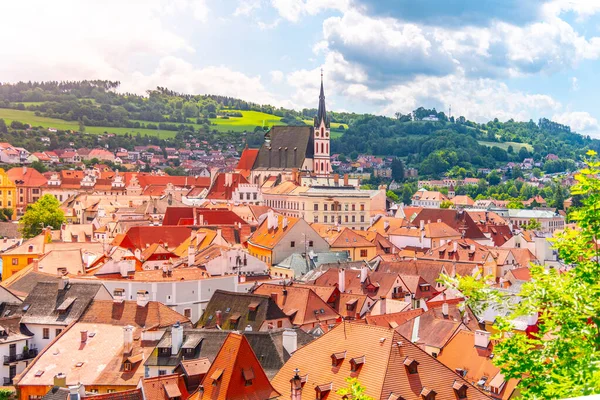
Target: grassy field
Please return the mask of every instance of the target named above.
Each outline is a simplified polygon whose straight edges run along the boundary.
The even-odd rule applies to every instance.
[[[489,147],[493,147],[493,146],[501,148],[505,150],[507,150],[510,145],[513,149],[516,153],[517,152],[519,151],[521,147],[525,147],[528,151],[532,151],[534,147],[529,144],[513,142],[501,142],[503,143],[498,142],[478,141],[479,144],[484,145]]]
[[[285,125],[281,121],[281,117],[256,111],[239,111],[244,116],[240,117],[218,118],[210,119],[211,124],[211,128],[221,132],[253,132],[256,126],[264,126]],[[77,121],[66,121],[59,119],[36,116],[33,111],[6,109],[0,109],[0,118],[4,119],[8,125],[14,120],[29,124],[33,126],[41,126],[47,128],[53,128],[61,130],[78,130],[79,126]],[[143,135],[156,136],[163,138],[171,138],[175,136],[176,132],[172,131],[136,128],[115,127],[105,127],[87,126],[85,132],[100,134],[107,132],[109,133],[122,134],[129,133],[134,134],[139,133]],[[332,138],[340,137],[344,131],[337,131],[342,124],[336,123],[331,123],[332,130],[331,134]],[[198,124],[184,124],[188,126],[193,126],[196,130],[202,126]],[[136,121],[144,124],[153,123],[148,121]],[[35,104],[31,102],[22,104],[30,105]],[[312,123],[312,121],[307,120],[306,123]],[[237,110],[228,110],[233,112]]]
[[[33,126],[41,126],[47,128],[53,128],[61,130],[78,130],[80,125],[76,122],[65,121],[58,119],[36,116],[34,112],[9,109],[0,109],[0,118],[4,119],[8,125],[14,120],[29,124]],[[139,132],[141,135],[157,136],[161,138],[171,138],[175,136],[176,132],[172,131],[147,129],[141,129],[118,127],[104,127],[90,126],[86,128],[86,132],[97,134],[101,134],[105,132],[117,134],[121,135],[127,133],[135,134]]]

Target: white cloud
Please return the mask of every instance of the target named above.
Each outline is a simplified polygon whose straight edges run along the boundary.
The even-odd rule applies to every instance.
[[[571,90],[574,91],[578,91],[579,89],[578,78],[576,77],[572,77],[570,78],[571,86]]]
[[[556,122],[570,126],[573,131],[584,134],[598,135],[600,131],[600,125],[597,119],[589,114],[588,112],[576,111],[571,112],[566,112],[553,115],[551,119]]]
[[[275,28],[280,24],[281,20],[282,19],[277,18],[277,19],[270,23],[267,23],[262,21],[258,21],[257,24],[260,30],[270,30]]]
[[[247,16],[252,14],[256,10],[261,8],[261,0],[239,0],[238,5],[234,12],[234,16]]]
[[[205,22],[207,21],[209,12],[209,9],[206,4],[205,0],[192,0],[191,6],[193,13],[194,18],[200,21]]]
[[[281,17],[292,22],[298,22],[303,16],[310,15],[315,15],[327,9],[335,9],[343,12],[348,10],[350,7],[350,0],[271,0],[272,6],[277,10]]]
[[[283,82],[284,77],[284,73],[282,71],[276,70],[272,70],[274,71],[270,71],[271,78],[271,82],[274,83],[279,83]]]
[[[557,16],[562,13],[571,11],[575,13],[578,17],[579,22],[588,18],[600,12],[600,1],[596,0],[554,0],[544,6],[544,12],[548,15]]]

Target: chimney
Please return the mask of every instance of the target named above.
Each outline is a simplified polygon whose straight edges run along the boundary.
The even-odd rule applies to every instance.
[[[339,186],[339,174],[334,174],[334,184],[335,186]]]
[[[33,261],[33,267],[34,271],[39,271],[39,259],[37,258],[36,257]]]
[[[290,380],[291,388],[291,400],[301,400],[302,398],[302,394],[303,384],[302,379],[299,375],[299,370],[295,369],[293,378]]]
[[[86,395],[84,385],[80,383],[76,385],[69,386],[69,400],[79,400]]]
[[[369,269],[368,268],[366,265],[363,265],[360,270],[360,282],[361,284],[365,282],[367,278]]]
[[[344,174],[344,186],[348,186],[349,185],[348,182],[348,174]]]
[[[66,387],[66,375],[63,373],[59,373],[54,376],[54,387]]]
[[[338,288],[342,294],[343,293],[345,292],[345,269],[343,268],[339,268],[338,271]]]
[[[28,170],[27,166],[23,166],[22,174],[25,175],[26,175]]]
[[[491,333],[486,331],[480,330],[476,330],[474,333],[474,345],[477,347],[483,348],[487,348],[490,342],[490,339]]]
[[[171,332],[171,337],[172,335],[171,341],[172,345],[171,346],[171,354],[176,356],[179,352],[183,343],[183,326],[178,322],[172,327]]]
[[[137,293],[137,306],[140,307],[146,307],[149,301],[149,295],[148,291],[144,290],[138,290]]]
[[[218,310],[215,312],[216,316],[216,325],[220,328],[222,321],[222,312],[219,310]]]
[[[386,231],[388,230],[390,225],[389,221],[385,220],[387,221],[384,221],[384,230]]]
[[[273,301],[273,302],[277,303],[278,296],[276,292],[272,292],[270,295],[270,296]]]
[[[67,276],[63,276],[61,280],[60,286],[61,290],[64,290],[68,288],[69,282],[69,278]]]
[[[88,332],[87,330],[82,330],[80,331],[81,339],[81,343],[85,343],[87,342]]]
[[[387,302],[385,296],[381,296],[379,302],[380,309],[379,310],[379,314],[382,315],[386,314],[387,308]]]
[[[245,329],[243,330],[246,332],[252,332],[253,330],[252,326],[251,325],[247,325]]]
[[[198,214],[198,222],[197,222],[199,226],[201,226],[205,225],[204,216],[203,214]]]
[[[128,325],[123,327],[124,336],[123,339],[123,352],[126,356],[127,355],[131,354],[133,346],[133,331],[134,327],[130,325]]]
[[[298,346],[297,339],[297,332],[293,329],[287,329],[283,330],[282,337],[282,344],[284,349],[291,355],[296,351]]]
[[[442,314],[444,317],[448,317],[449,312],[449,308],[448,303],[444,302],[442,305]]]
[[[470,246],[470,251],[473,252],[475,251],[475,246],[476,245],[472,244]]]
[[[420,220],[420,230],[424,230],[424,222],[425,222],[424,220]]]
[[[453,252],[456,253],[458,249],[458,244],[456,240],[454,241],[453,242]]]

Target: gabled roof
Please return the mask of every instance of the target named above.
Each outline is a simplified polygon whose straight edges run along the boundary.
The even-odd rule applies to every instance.
[[[290,391],[290,381],[295,374],[294,370],[298,369],[299,376],[305,378],[301,398],[313,400],[316,394],[315,387],[322,385],[330,385],[329,399],[341,398],[335,391],[347,387],[346,377],[356,377],[365,388],[365,394],[377,400],[388,400],[393,392],[397,396],[393,399],[422,400],[421,393],[425,390],[434,390],[437,394],[437,399],[457,399],[452,385],[456,380],[467,385],[467,394],[469,399],[490,399],[454,372],[430,356],[403,336],[391,329],[371,325],[343,322],[319,338],[296,351],[271,382],[276,390],[287,395]],[[351,372],[350,360],[364,357],[364,362],[356,372]],[[338,366],[332,367],[332,354],[345,352],[345,356]],[[411,374],[405,366],[407,362],[417,361],[417,374]]]
[[[232,198],[234,192],[240,184],[248,184],[247,178],[238,173],[219,173],[215,179],[205,199],[218,200],[239,200]],[[229,178],[230,182],[227,182]]]
[[[128,230],[118,245],[131,250],[138,249],[143,250],[148,246],[155,243],[162,243],[168,245],[168,249],[175,248],[188,238],[190,237],[192,228],[184,226],[131,226]]]
[[[183,376],[174,374],[166,375],[149,378],[143,378],[141,381],[141,386],[144,396],[144,400],[169,400],[175,398],[179,398],[182,400],[186,400],[189,396]]]
[[[204,225],[221,226],[238,224],[247,225],[247,222],[242,219],[232,211],[227,209],[216,209],[188,207],[168,207],[166,211],[162,224],[163,226],[186,225],[197,225],[200,218],[201,218]],[[196,217],[196,221],[194,221],[194,217]]]
[[[282,169],[301,168],[304,163],[305,158],[312,158],[314,154],[313,137],[314,128],[309,126],[273,126],[265,136],[265,141],[259,151],[258,155],[254,164],[253,169]],[[267,139],[271,144],[267,144]]]
[[[396,328],[397,332],[408,338],[414,343],[437,348],[442,349],[451,338],[455,335],[457,331],[468,328],[461,321],[457,321],[436,317],[436,313],[430,310],[407,321]]]
[[[77,321],[89,306],[98,293],[102,290],[107,291],[101,283],[79,283],[81,282],[68,283],[64,289],[62,288],[63,282],[39,282],[25,299],[23,303],[23,307],[26,311],[22,318],[22,322],[26,324],[50,324],[67,325],[72,322]]]
[[[245,148],[242,152],[236,168],[238,170],[250,170],[252,169],[259,152],[259,149]]]
[[[338,313],[333,309],[313,291],[310,287],[293,285],[287,286],[273,284],[263,283],[254,290],[254,293],[269,296],[276,296],[276,303],[283,311],[287,315],[291,318],[293,325],[300,326],[307,324],[339,318]]]
[[[240,334],[230,333],[213,362],[203,381],[204,390],[199,398],[215,400],[220,399],[226,400],[249,399],[269,399],[276,398],[281,395],[273,388],[246,338]]]
[[[439,361],[453,370],[460,370],[464,371],[466,380],[473,382],[477,382],[485,377],[487,378],[485,386],[490,386],[490,383],[494,383],[498,388],[505,383],[505,379],[501,373],[499,368],[494,365],[491,358],[494,346],[491,340],[487,348],[475,347],[475,333],[470,331],[462,330],[457,333],[447,344],[438,357]],[[499,394],[493,396],[496,398],[508,399],[513,393],[518,381],[514,379],[510,379],[503,387]]]
[[[360,235],[348,228],[343,228],[341,232],[334,238],[329,241],[331,248],[366,247],[375,247],[375,245]]]
[[[215,291],[207,305],[201,318],[197,323],[197,327],[216,328],[218,323],[217,310],[221,313],[220,329],[229,330],[244,329],[248,326],[251,326],[254,332],[260,330],[264,322],[269,320],[284,319],[288,317],[275,302],[270,295],[263,295],[233,292],[229,292],[222,290]]]
[[[18,186],[22,186],[35,188],[39,188],[47,183],[47,179],[39,172],[33,168],[21,167],[15,167],[7,171],[8,178]],[[22,181],[22,183],[17,183],[17,181]]]
[[[263,221],[248,240],[248,242],[263,247],[271,249],[275,247],[286,235],[300,219],[293,217],[288,217],[278,214],[276,214],[272,217],[277,219],[277,226],[273,229],[269,229],[268,218]],[[283,223],[287,221],[287,225]]]
[[[466,211],[461,210],[443,209],[433,209],[423,208],[412,221],[413,226],[418,226],[422,220],[426,224],[430,222],[435,222],[440,220],[452,228],[461,233],[464,231],[465,235],[465,238],[474,239],[485,239],[486,237],[477,226],[473,220]]]
[[[383,327],[388,327],[393,329],[422,314],[425,311],[421,308],[393,313],[370,316],[366,316],[365,319],[366,323],[370,325],[375,325]]]
[[[144,307],[139,307],[136,301],[126,300],[119,302],[115,302],[111,300],[94,300],[85,312],[81,317],[80,321],[99,324],[107,324],[123,326],[128,325],[149,329],[149,328],[160,329],[173,325],[179,322],[183,324],[191,322],[188,318],[165,305],[156,301],[151,301]]]

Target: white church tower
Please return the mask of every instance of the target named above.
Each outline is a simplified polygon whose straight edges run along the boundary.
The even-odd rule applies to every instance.
[[[317,115],[314,120],[314,145],[313,168],[314,173],[319,176],[327,176],[332,172],[330,154],[330,122],[326,112],[325,100],[323,84],[323,75],[321,71],[321,83],[318,110]]]

